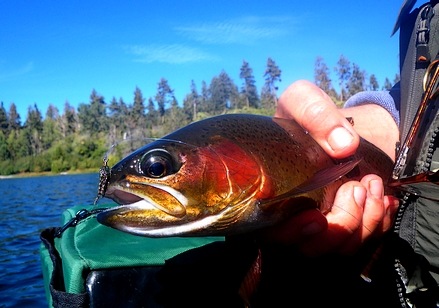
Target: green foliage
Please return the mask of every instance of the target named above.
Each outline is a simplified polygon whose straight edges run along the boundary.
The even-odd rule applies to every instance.
[[[32,166],[32,158],[31,156],[27,156],[25,157],[21,157],[17,160],[15,161],[14,165],[14,169],[15,173],[19,173],[30,172],[32,171],[31,164]]]
[[[4,133],[0,129],[0,161],[8,160],[10,157],[10,153],[8,149],[7,142],[7,140]]]
[[[56,122],[56,120],[48,117],[46,117],[46,118],[43,122],[43,128],[41,134],[41,140],[43,149],[46,150],[50,148],[54,143],[55,141],[60,139],[61,137],[61,133]]]
[[[47,172],[51,171],[51,157],[49,153],[46,152],[42,154],[34,157],[33,161],[32,172]]]
[[[252,114],[256,114],[268,116],[273,116],[275,109],[267,109],[251,107],[243,107],[243,108],[230,111],[230,113],[237,113]]]
[[[16,174],[17,172],[15,169],[15,162],[9,159],[7,160],[0,160],[0,165],[1,175],[9,175]]]
[[[52,160],[51,167],[51,171],[54,173],[58,173],[67,171],[69,166],[68,167],[68,163],[61,158],[54,160]]]

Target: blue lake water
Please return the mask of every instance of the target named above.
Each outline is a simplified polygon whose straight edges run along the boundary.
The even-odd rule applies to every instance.
[[[92,204],[97,193],[98,173],[91,174],[66,175],[0,179],[0,307],[47,307],[39,251],[40,240],[39,235],[43,229],[60,225],[61,215],[64,210],[76,205],[85,205]]]

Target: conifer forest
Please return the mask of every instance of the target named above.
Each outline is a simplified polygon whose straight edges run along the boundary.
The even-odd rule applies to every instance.
[[[163,77],[157,82],[156,93],[145,95],[139,87],[133,88],[133,97],[128,102],[121,98],[106,98],[104,94],[92,89],[87,103],[80,103],[76,109],[66,100],[62,111],[51,104],[44,112],[39,109],[37,103],[29,106],[26,115],[18,115],[16,105],[11,101],[8,111],[2,101],[0,107],[0,175],[7,175],[48,172],[52,173],[97,171],[102,164],[103,157],[113,144],[126,140],[141,140],[147,138],[158,138],[192,122],[215,115],[227,113],[255,113],[273,116],[278,96],[278,85],[282,77],[281,70],[272,58],[268,58],[263,76],[258,76],[262,81],[261,89],[256,88],[256,78],[249,63],[244,60],[239,70],[239,82],[234,81],[224,70],[207,82],[203,81],[198,85],[188,79],[188,92],[181,102],[177,101],[171,84]],[[321,88],[339,105],[355,93],[366,90],[388,90],[400,79],[397,73],[391,82],[387,77],[383,85],[379,85],[376,76],[365,71],[342,55],[333,69],[329,68],[321,57],[316,58],[314,69],[314,82]],[[337,77],[334,81],[330,78],[331,72]]]

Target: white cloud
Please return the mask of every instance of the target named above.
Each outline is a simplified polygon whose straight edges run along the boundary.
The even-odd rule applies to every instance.
[[[157,44],[153,44],[149,45],[134,45],[126,47],[127,52],[137,57],[134,61],[138,62],[147,63],[158,62],[174,64],[180,64],[192,62],[211,61],[216,61],[219,59],[214,55],[210,54],[200,49],[180,44],[165,44],[161,45]]]
[[[175,28],[176,31],[187,38],[207,44],[251,44],[266,39],[274,39],[286,35],[291,29],[291,20],[287,17],[266,17],[248,16],[242,18],[220,22],[205,23],[187,26],[182,26]]]
[[[10,69],[6,69],[3,67],[0,68],[1,69],[0,74],[0,81],[5,81],[28,74],[29,73],[34,69],[34,65],[33,62],[29,62],[19,67]]]
[[[131,45],[124,48],[128,53],[135,56],[134,61],[144,63],[151,63],[156,62],[174,64],[178,64],[209,61],[210,62],[220,60],[218,56],[208,52],[204,49],[194,46],[189,46],[198,43],[210,45],[227,44],[233,44],[250,45],[254,43],[259,43],[263,40],[273,40],[285,36],[294,30],[294,21],[291,17],[281,16],[260,17],[258,16],[247,16],[237,19],[179,26],[173,30],[186,39],[186,44],[161,44]]]

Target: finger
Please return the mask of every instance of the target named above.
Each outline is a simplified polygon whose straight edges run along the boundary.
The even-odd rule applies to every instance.
[[[399,199],[392,196],[385,196],[384,184],[381,178],[376,175],[370,174],[362,178],[361,182],[366,188],[368,192],[364,207],[363,218],[363,228],[362,241],[366,241],[368,237],[377,237],[388,231],[393,225],[394,217],[399,205]]]
[[[305,81],[297,81],[287,88],[280,98],[277,110],[274,116],[294,119],[311,135],[328,154],[335,158],[340,158],[348,156],[354,153],[359,143],[359,137],[349,122],[338,110],[338,109],[326,93],[312,83]]]
[[[385,221],[386,209],[384,202],[384,188],[382,179],[376,175],[371,174],[363,177],[360,182],[366,189],[366,196],[363,203],[363,213],[361,219],[361,223],[359,227],[345,243],[344,243],[339,252],[343,254],[350,254],[356,252],[361,247],[363,243],[369,239],[375,238],[383,234],[385,228],[391,225],[390,219]]]
[[[371,174],[372,175],[366,175],[360,182],[366,189],[367,193],[363,208],[363,214],[361,226],[342,246],[339,252],[343,254],[350,254],[356,252],[361,246],[365,242],[371,239],[379,237],[386,232],[392,227],[395,214],[399,205],[399,201],[398,198],[391,196],[384,196],[384,187],[382,179],[379,176]]]
[[[352,181],[342,185],[337,192],[332,209],[326,216],[328,224],[327,230],[323,232],[310,237],[305,241],[302,242],[300,248],[302,252],[308,255],[317,255],[334,251],[339,251],[343,245],[343,253],[349,253],[356,250],[359,246],[358,241],[358,230],[362,227],[363,207],[367,193],[365,188],[360,182]]]
[[[367,191],[367,196],[366,201],[364,206],[363,219],[362,241],[364,241],[366,238],[375,233],[382,234],[383,220],[385,215],[384,196],[384,188],[382,179],[379,176],[371,174],[372,175],[367,175],[362,178],[361,183],[366,187]]]

